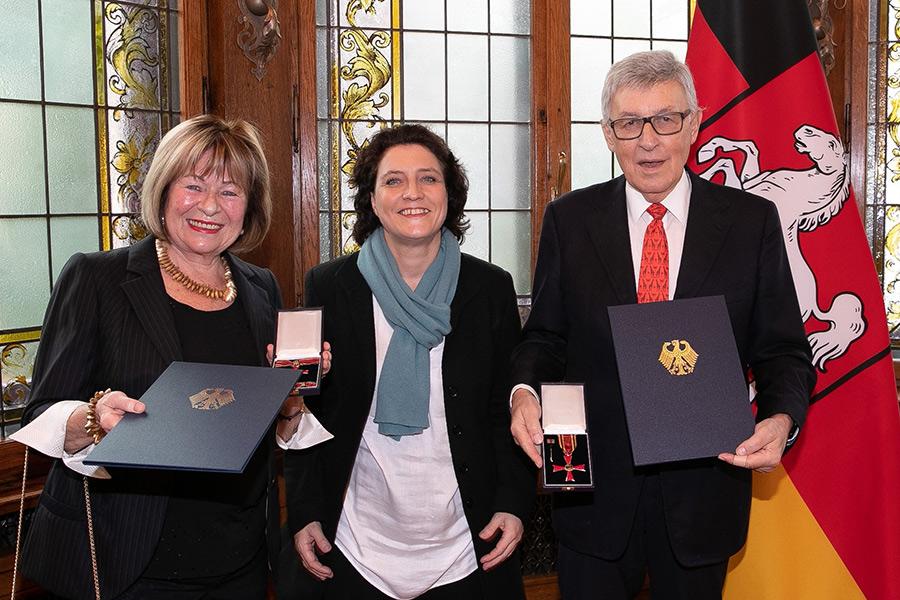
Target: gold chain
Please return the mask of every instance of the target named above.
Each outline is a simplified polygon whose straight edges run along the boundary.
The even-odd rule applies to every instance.
[[[23,465],[23,470],[22,483],[20,497],[19,516],[16,535],[16,539],[13,570],[12,577],[12,589],[10,599],[14,600],[16,596],[16,583],[19,560],[21,537],[23,523],[24,509],[29,453],[29,447],[25,445],[25,451]]]
[[[100,591],[98,565],[95,544],[92,515],[91,501],[90,498],[88,477],[84,476],[83,479],[85,502],[89,541],[94,589],[96,600],[101,600]]]
[[[182,285],[191,292],[201,295],[211,299],[232,302],[237,297],[237,289],[233,281],[231,270],[225,258],[221,256],[219,257],[224,268],[225,288],[215,288],[209,285],[195,281],[181,271],[171,260],[163,243],[157,239],[155,243],[159,265],[174,281]]]

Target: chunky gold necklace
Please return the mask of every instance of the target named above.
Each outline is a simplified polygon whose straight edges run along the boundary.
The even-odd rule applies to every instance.
[[[220,289],[195,281],[182,272],[171,260],[162,242],[157,239],[155,244],[159,265],[172,279],[194,293],[205,296],[211,299],[231,302],[237,298],[237,289],[233,281],[230,268],[225,258],[221,256],[219,257],[224,268],[225,287]]]

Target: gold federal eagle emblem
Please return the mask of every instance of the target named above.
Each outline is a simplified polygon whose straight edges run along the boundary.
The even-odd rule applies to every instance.
[[[680,376],[689,374],[693,372],[699,356],[697,352],[693,349],[688,341],[675,339],[674,340],[663,342],[659,357],[659,361],[666,369],[670,374]]]
[[[192,408],[200,410],[216,410],[234,402],[235,398],[232,390],[225,388],[207,388],[189,397]]]

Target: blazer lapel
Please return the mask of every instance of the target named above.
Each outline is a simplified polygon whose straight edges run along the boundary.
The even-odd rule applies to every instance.
[[[692,186],[687,225],[678,280],[674,298],[683,298],[695,296],[709,274],[716,260],[733,221],[729,203],[723,199],[715,198],[715,187],[694,174],[690,174]]]
[[[610,285],[623,305],[637,302],[637,297],[628,226],[624,178],[620,177],[610,183],[613,189],[611,194],[599,194],[595,201],[595,209],[590,220],[586,225],[591,240],[603,266],[607,273]]]
[[[355,347],[348,350],[356,356],[357,370],[364,386],[363,397],[372,399],[375,388],[376,371],[374,318],[372,292],[358,268],[357,264],[358,254],[353,256],[345,263],[336,276],[339,291],[346,308],[341,314],[351,314],[352,331]]]
[[[274,309],[272,300],[260,283],[259,279],[252,269],[244,262],[234,257],[229,256],[234,281],[238,291],[238,296],[242,298],[242,304],[246,313],[257,351],[260,366],[266,364],[266,351],[265,344],[273,342],[275,333]]]
[[[159,269],[155,248],[155,237],[149,236],[130,248],[127,267],[128,276],[121,286],[145,332],[167,363],[181,359],[181,346],[175,328],[174,320]]]

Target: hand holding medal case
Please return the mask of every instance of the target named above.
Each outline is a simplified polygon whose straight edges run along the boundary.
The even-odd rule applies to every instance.
[[[541,391],[543,440],[542,447],[543,462],[542,481],[544,489],[558,491],[568,491],[593,488],[589,441],[587,431],[583,384],[542,384]]]
[[[323,322],[323,307],[279,310],[273,364],[274,368],[290,368],[298,372],[298,379],[290,395],[310,395],[319,393],[321,378],[321,357]]]

